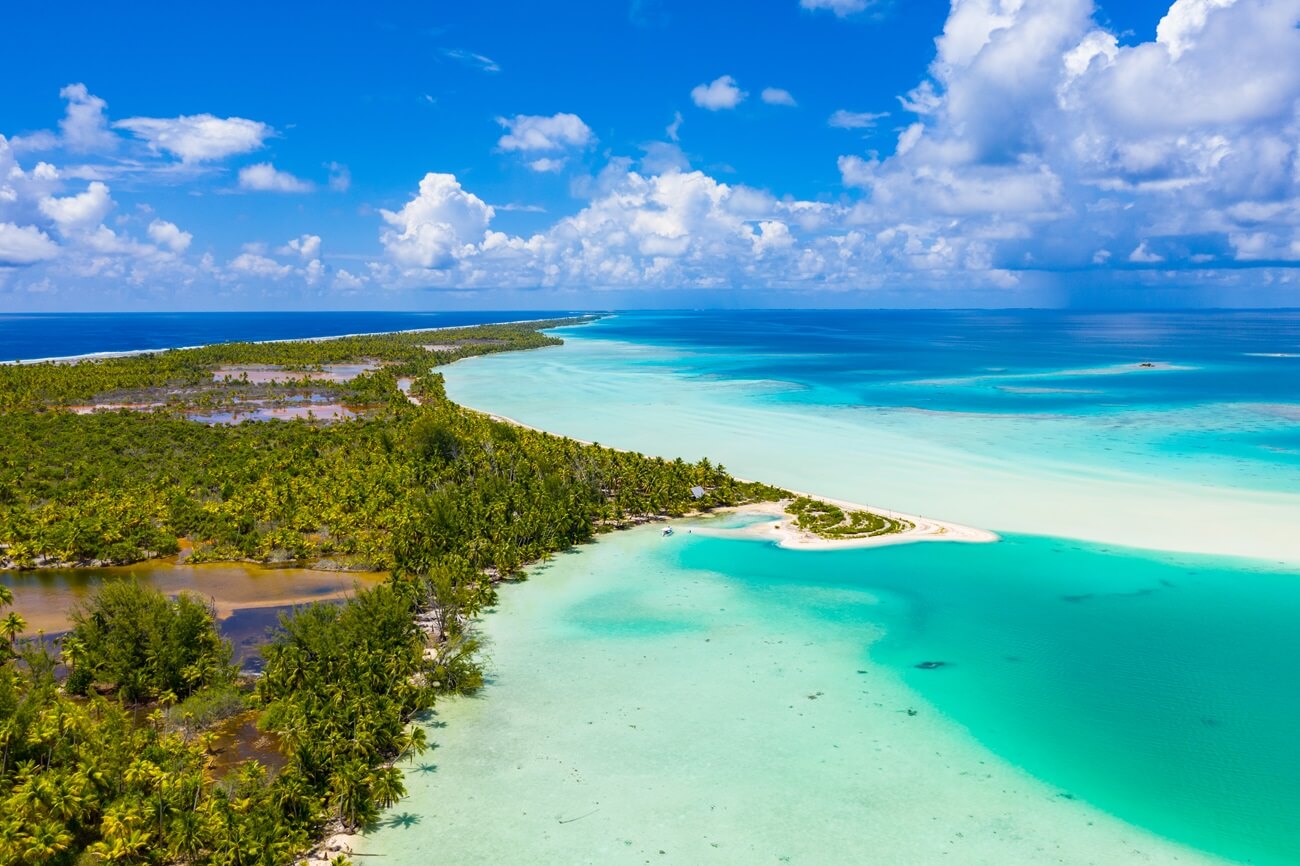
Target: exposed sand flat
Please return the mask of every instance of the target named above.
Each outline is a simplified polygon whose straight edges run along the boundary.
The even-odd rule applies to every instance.
[[[1004,370],[990,370],[985,373],[968,376],[914,380],[904,384],[920,385],[945,386],[987,381],[1051,379],[1061,377],[1088,377],[1118,375],[1147,372],[1167,372],[1188,371],[1199,369],[1193,366],[1176,364],[1162,361],[1154,362],[1149,361],[1105,366],[1026,372],[1008,372]]]
[[[1055,395],[1078,394],[1098,394],[1104,392],[1094,389],[1060,388],[1024,386],[1001,385],[996,388],[1003,392],[1027,395]]]
[[[825,538],[799,527],[785,508],[789,501],[759,503],[738,507],[735,512],[770,515],[780,520],[758,523],[741,528],[727,529],[706,527],[692,530],[706,535],[776,541],[779,547],[802,550],[832,550],[852,548],[866,548],[925,541],[951,541],[973,543],[987,543],[997,541],[999,536],[989,531],[947,522],[824,497],[809,493],[797,493],[802,496],[835,505],[847,511],[865,511],[893,519],[907,521],[912,526],[904,531],[863,538]]]

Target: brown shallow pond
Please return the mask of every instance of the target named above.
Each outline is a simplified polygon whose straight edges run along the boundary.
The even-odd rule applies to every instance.
[[[55,634],[69,629],[71,612],[107,580],[132,578],[172,596],[186,590],[211,601],[221,622],[223,634],[233,643],[237,662],[248,660],[264,640],[267,630],[277,624],[279,613],[316,601],[341,601],[354,593],[355,589],[373,586],[386,577],[383,573],[329,571],[290,567],[265,567],[243,563],[182,564],[172,557],[126,566],[98,568],[48,569],[0,572],[0,582],[13,589],[15,610],[27,621],[26,636],[35,636],[38,631]]]

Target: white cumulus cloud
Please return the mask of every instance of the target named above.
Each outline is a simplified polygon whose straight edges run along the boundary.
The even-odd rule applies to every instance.
[[[954,0],[928,77],[900,102],[918,118],[903,130],[892,155],[843,155],[839,163],[844,184],[866,191],[852,218],[891,240],[910,234],[925,249],[920,232],[943,235],[953,250],[981,248],[981,255],[965,259],[995,269],[1110,268],[1161,263],[1188,266],[1283,260],[1300,228],[1300,158],[1300,0],[1174,0],[1156,28],[1155,40],[1124,45],[1098,21],[1093,0]]]
[[[1211,10],[1231,6],[1237,0],[1176,0],[1157,26],[1157,42],[1165,47],[1174,60],[1194,44],[1197,34],[1204,30]]]
[[[27,265],[55,258],[59,252],[59,246],[34,225],[19,226],[12,223],[0,222],[0,265]]]
[[[358,275],[354,275],[345,269],[340,268],[334,273],[333,282],[333,288],[337,290],[348,291],[353,291],[362,287],[366,284],[366,277]]]
[[[796,101],[791,93],[787,90],[781,88],[767,87],[762,90],[760,96],[763,102],[768,104],[786,106],[792,107],[797,105]]]
[[[550,116],[517,115],[512,118],[500,117],[496,121],[508,131],[498,140],[498,147],[504,151],[550,151],[586,147],[594,141],[592,130],[577,115],[570,113],[558,113]]]
[[[294,270],[291,266],[282,264],[266,256],[251,252],[244,252],[230,261],[227,266],[230,271],[246,276],[276,279],[280,279],[289,275]]]
[[[691,91],[691,97],[695,105],[713,111],[734,108],[749,95],[739,88],[734,78],[730,75],[723,75],[709,83],[696,85]]]
[[[104,100],[89,93],[85,83],[68,84],[60,90],[60,96],[67,101],[66,115],[59,123],[63,146],[74,152],[103,152],[115,149],[119,139],[109,128],[106,114],[107,104]]]
[[[1129,257],[1130,262],[1141,264],[1151,264],[1163,262],[1165,258],[1148,249],[1147,241],[1143,240],[1132,252]]]
[[[181,230],[175,223],[155,218],[148,226],[147,233],[150,239],[159,246],[167,249],[174,253],[181,253],[188,249],[193,239],[192,234]]]
[[[274,135],[274,130],[267,124],[239,117],[219,118],[210,113],[172,118],[157,118],[137,117],[115,122],[114,127],[125,129],[142,139],[155,151],[173,154],[186,163],[199,163],[218,160],[260,149],[268,137]]]
[[[277,169],[269,162],[248,165],[238,172],[238,188],[251,191],[266,191],[288,193],[305,193],[313,190],[315,186],[311,182],[301,179],[288,172]]]
[[[282,255],[295,255],[304,260],[311,260],[319,257],[322,241],[320,236],[308,234],[304,234],[299,237],[292,239],[276,251]]]
[[[97,181],[91,183],[84,192],[66,197],[47,196],[40,201],[39,208],[44,215],[54,222],[60,232],[66,235],[98,226],[115,205],[111,197],[109,188],[106,184]]]
[[[390,227],[381,233],[380,241],[391,259],[404,268],[440,269],[448,267],[461,257],[474,254],[474,245],[480,243],[494,214],[494,209],[475,195],[464,190],[454,175],[430,172],[420,181],[418,193],[398,211],[381,210],[381,216]]]

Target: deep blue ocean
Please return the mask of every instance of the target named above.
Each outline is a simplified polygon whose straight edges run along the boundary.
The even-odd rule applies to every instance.
[[[311,311],[303,312],[101,313],[49,313],[27,314],[0,313],[0,361],[26,360],[110,352],[175,348],[235,341],[266,341],[458,326],[555,317],[571,314],[528,311],[451,312]]]

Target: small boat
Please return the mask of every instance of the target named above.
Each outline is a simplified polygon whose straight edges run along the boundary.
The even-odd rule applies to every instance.
[[[674,531],[672,527],[666,527],[662,530],[661,537],[668,537],[673,535]]]

